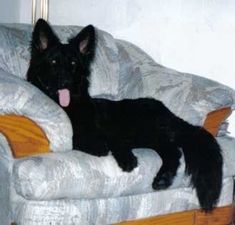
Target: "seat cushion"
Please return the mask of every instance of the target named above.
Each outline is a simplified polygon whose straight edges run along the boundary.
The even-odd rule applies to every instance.
[[[161,159],[154,151],[147,149],[143,151],[143,149],[135,149],[134,153],[138,158],[138,167],[131,172],[123,172],[117,164],[112,155],[110,155],[103,157],[97,157],[78,151],[60,152],[52,153],[16,160],[13,171],[13,180],[17,193],[27,199],[42,200],[47,200],[65,198],[99,198],[114,197],[139,193],[152,192],[151,184],[161,165]]]
[[[123,172],[117,164],[112,155],[101,157],[93,156],[79,151],[59,152],[52,153],[16,160],[13,170],[13,179],[15,188],[18,194],[27,199],[36,200],[48,200],[64,198],[87,198],[85,199],[96,198],[119,197],[121,196],[144,193],[153,191],[151,186],[153,179],[161,167],[161,160],[157,153],[149,149],[134,149],[133,151],[138,159],[138,167],[131,172]],[[235,175],[235,139],[228,137],[221,137],[217,139],[223,150],[224,162],[223,172],[225,177],[230,177]],[[182,156],[180,168],[178,168],[177,175],[170,189],[185,187],[190,187],[190,177],[186,176],[184,172],[185,168],[184,160]]]

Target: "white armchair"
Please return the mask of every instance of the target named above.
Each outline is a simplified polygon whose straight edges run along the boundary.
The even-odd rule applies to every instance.
[[[164,67],[156,63],[147,55],[135,46],[127,42],[115,39],[110,35],[102,31],[98,31],[98,49],[92,68],[92,85],[89,92],[94,96],[101,96],[114,99],[150,96],[161,100],[177,115],[191,123],[203,126],[215,136],[223,149],[224,161],[224,173],[222,193],[216,210],[211,215],[205,215],[197,210],[199,206],[195,193],[190,186],[189,180],[184,174],[184,162],[183,157],[173,184],[169,189],[162,191],[152,191],[151,184],[154,176],[161,166],[161,159],[157,154],[149,149],[145,151],[133,150],[138,159],[138,166],[130,173],[122,172],[113,157],[109,155],[105,157],[95,157],[79,151],[72,151],[72,131],[70,122],[64,111],[55,103],[33,86],[24,80],[28,64],[29,56],[28,48],[31,36],[32,27],[28,25],[0,25],[0,129],[1,133],[0,138],[0,225],[15,223],[19,225],[39,225],[58,224],[65,225],[80,224],[84,225],[89,224],[101,225],[118,223],[128,220],[136,220],[126,224],[141,224],[140,219],[154,217],[143,221],[143,224],[149,224],[153,221],[158,224],[206,224],[202,221],[208,221],[214,225],[232,224],[233,186],[233,177],[235,173],[235,139],[228,136],[225,127],[227,117],[231,114],[235,101],[235,91],[219,83],[193,75],[180,73]],[[79,27],[54,27],[58,34],[63,39],[78,32]]]

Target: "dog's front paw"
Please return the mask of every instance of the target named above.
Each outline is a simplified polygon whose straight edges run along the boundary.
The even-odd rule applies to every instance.
[[[120,166],[122,170],[126,172],[130,172],[135,168],[137,167],[138,163],[138,162],[137,158],[133,155],[129,155],[128,157],[124,156],[120,159],[117,162],[119,166],[119,168]]]
[[[174,175],[172,172],[163,172],[165,173],[160,173],[155,177],[153,182],[152,185],[153,189],[158,190],[166,189],[167,188],[173,183]]]

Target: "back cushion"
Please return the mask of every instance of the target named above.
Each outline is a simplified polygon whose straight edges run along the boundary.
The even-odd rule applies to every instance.
[[[19,77],[24,78],[26,74],[30,57],[29,52],[30,41],[31,37],[31,32],[32,28],[29,24],[28,26],[24,25],[25,29],[20,29],[16,27],[12,28],[10,26],[6,25],[0,25],[0,68],[1,68],[7,72]]]

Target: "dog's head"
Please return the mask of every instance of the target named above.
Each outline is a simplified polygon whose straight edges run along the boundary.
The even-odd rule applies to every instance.
[[[94,26],[90,25],[81,30],[76,37],[69,40],[67,44],[62,44],[59,39],[55,34],[50,26],[46,21],[39,19],[36,24],[32,35],[31,50],[31,57],[29,69],[27,73],[27,80],[36,86],[53,99],[63,107],[67,107],[70,103],[71,97],[78,97],[82,95],[88,95],[88,86],[89,66],[94,56],[95,44],[95,31]]]

